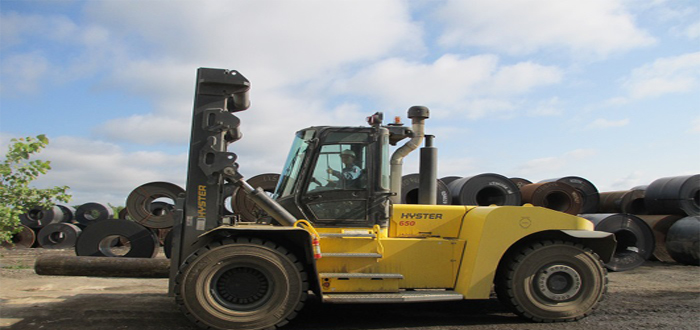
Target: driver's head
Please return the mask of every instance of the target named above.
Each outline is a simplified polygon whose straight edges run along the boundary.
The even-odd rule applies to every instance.
[[[355,158],[356,157],[354,152],[352,150],[346,149],[341,152],[341,159],[344,164],[350,164],[354,162]]]

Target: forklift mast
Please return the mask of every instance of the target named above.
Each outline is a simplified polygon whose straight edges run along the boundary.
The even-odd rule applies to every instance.
[[[240,139],[242,135],[239,129],[240,119],[233,113],[245,110],[250,106],[249,96],[250,82],[237,71],[220,69],[200,68],[197,72],[186,186],[185,193],[176,200],[175,222],[173,229],[172,253],[170,274],[172,279],[186,258],[206,243],[198,239],[202,234],[220,226],[234,223],[233,217],[225,210],[224,201],[236,189],[242,189],[251,198],[269,215],[282,225],[291,226],[296,219],[276,203],[261,189],[252,188],[238,172],[237,155],[227,150],[228,145]]]

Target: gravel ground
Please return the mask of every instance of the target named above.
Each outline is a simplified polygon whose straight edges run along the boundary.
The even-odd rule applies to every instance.
[[[566,324],[539,324],[527,322],[508,312],[496,299],[472,301],[409,304],[355,305],[325,305],[312,298],[299,316],[283,329],[287,330],[314,329],[432,329],[436,330],[459,329],[483,330],[488,329],[594,329],[598,330],[649,329],[700,330],[700,267],[647,261],[642,267],[629,271],[609,274],[609,292],[606,300],[594,314],[580,321]],[[10,250],[2,249],[0,253],[0,329],[82,329],[86,330],[145,329],[157,330],[196,329],[181,313],[171,297],[167,296],[167,279],[134,279],[40,276],[33,272],[34,259],[41,254],[58,255],[73,255],[73,250],[23,249]]]

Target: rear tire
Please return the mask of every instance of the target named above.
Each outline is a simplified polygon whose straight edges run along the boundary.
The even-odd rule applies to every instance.
[[[238,238],[213,243],[195,252],[185,263],[177,276],[175,290],[176,300],[185,314],[199,326],[206,329],[273,329],[289,322],[302,308],[306,299],[308,287],[307,276],[300,262],[284,248],[272,242],[258,239]]]
[[[509,258],[500,268],[495,281],[498,298],[518,315],[536,322],[561,322],[578,320],[592,313],[603,299],[607,289],[607,272],[598,255],[581,245],[563,241],[542,241],[529,246]]]

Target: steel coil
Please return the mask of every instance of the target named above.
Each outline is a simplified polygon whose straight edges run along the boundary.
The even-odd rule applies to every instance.
[[[172,254],[172,250],[173,234],[174,234],[172,230],[169,230],[164,239],[163,246],[164,255],[165,255],[167,259],[170,259]]]
[[[463,178],[459,176],[448,176],[446,177],[440,178],[440,179],[445,185],[449,185],[450,183],[454,181]]]
[[[693,216],[700,215],[700,174],[693,175],[672,177],[668,177],[655,180],[646,188],[645,201],[651,215],[652,214],[676,214]]]
[[[76,209],[74,207],[65,205],[57,205],[62,211],[63,212],[63,216],[60,222],[71,223],[75,218]]]
[[[700,216],[688,216],[677,221],[670,227],[666,237],[666,248],[673,259],[678,262],[683,264],[700,266]]]
[[[35,229],[39,229],[51,223],[56,223],[61,222],[64,217],[64,214],[61,208],[57,206],[47,208],[39,207],[34,207],[24,213],[20,215],[20,223],[31,228]]]
[[[596,213],[598,209],[600,195],[596,187],[589,181],[581,177],[573,176],[551,179],[539,181],[542,182],[558,182],[570,185],[580,193],[583,201],[582,206],[581,213]]]
[[[53,223],[46,226],[39,231],[37,240],[41,247],[49,249],[62,249],[74,247],[81,232],[81,229],[75,225],[67,223]]]
[[[533,183],[529,180],[522,178],[515,177],[513,178],[509,178],[519,189],[526,185],[531,184]]]
[[[633,269],[641,265],[652,256],[655,246],[655,240],[653,232],[649,225],[641,219],[633,215],[617,213],[619,214],[582,214],[578,216],[591,220],[595,226],[595,230],[613,233],[617,241],[617,245],[615,253],[612,259],[606,264],[606,268],[612,271],[625,271]]]
[[[78,207],[75,214],[75,219],[78,223],[86,226],[89,225],[112,218],[114,214],[113,209],[109,206],[101,203],[91,202],[90,203],[86,203]]]
[[[682,217],[678,215],[638,215],[638,217],[647,223],[653,231],[655,240],[655,248],[653,254],[652,253],[653,258],[659,261],[671,263],[675,261],[669,253],[666,247],[666,240],[667,234],[671,226]]]
[[[231,203],[231,207],[234,213],[240,216],[240,221],[253,222],[260,218],[264,213],[247,194],[240,189],[236,189],[232,194]],[[253,188],[259,187],[264,191],[270,194],[273,193],[277,185],[280,175],[275,173],[267,173],[254,176],[246,180]]]
[[[470,177],[461,178],[450,183],[448,187],[452,197],[452,205],[476,205],[480,206],[497,205],[521,205],[521,194],[515,183],[504,176],[498,174],[486,173]]]
[[[622,191],[606,192],[600,193],[600,200],[598,208],[598,213],[627,213],[637,215],[644,215],[649,213],[646,206],[645,199],[645,190],[628,190],[626,191]]]
[[[418,204],[419,197],[420,175],[418,174],[409,174],[402,177],[401,203],[404,204]],[[450,205],[451,197],[447,185],[438,178],[437,185],[436,205]]]
[[[520,190],[522,197],[522,202],[551,209],[562,212],[574,215],[579,214],[582,207],[582,199],[578,191],[566,184],[557,182],[544,182],[542,183],[528,184],[521,187]]]
[[[126,207],[128,214],[133,220],[146,227],[151,228],[165,228],[172,227],[174,223],[174,216],[173,212],[164,212],[160,214],[154,214],[151,204],[157,199],[162,198],[166,198],[172,200],[172,205],[180,193],[185,193],[182,188],[174,184],[166,182],[152,182],[141,185],[132,191],[127,198]]]
[[[29,227],[20,223],[21,230],[17,233],[13,234],[10,242],[2,242],[0,246],[7,248],[30,248],[35,245],[36,239],[36,233]]]
[[[110,219],[102,221],[96,222],[85,228],[79,237],[75,246],[76,255],[81,256],[131,257],[138,258],[152,258],[156,256],[159,246],[158,240],[151,230],[133,221],[121,219]],[[118,246],[117,242],[123,242],[123,246]]]

